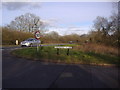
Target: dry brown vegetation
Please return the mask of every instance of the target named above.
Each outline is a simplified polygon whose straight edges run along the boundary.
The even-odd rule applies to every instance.
[[[24,40],[31,37],[34,37],[31,33],[27,32],[23,32],[12,30],[10,30],[6,28],[2,28],[2,44],[5,45],[15,45],[15,41],[18,40],[19,40],[19,43]]]
[[[90,43],[86,43],[88,44],[78,45],[78,46],[73,49],[75,49],[86,52],[93,52],[97,53],[106,54],[118,56],[118,48],[112,47],[113,46],[108,46],[100,44]]]

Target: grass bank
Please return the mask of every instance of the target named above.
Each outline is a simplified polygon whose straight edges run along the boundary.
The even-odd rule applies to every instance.
[[[27,58],[33,60],[39,60],[52,62],[63,63],[70,63],[70,64],[74,63],[79,64],[79,63],[84,64],[111,64],[120,65],[119,59],[120,59],[118,56],[106,54],[93,52],[93,51],[86,52],[75,48],[76,47],[78,47],[78,45],[70,45],[68,46],[73,46],[73,49],[70,49],[69,54],[68,56],[67,53],[67,49],[59,49],[59,55],[57,55],[57,49],[54,48],[54,46],[47,46],[39,48],[39,52],[37,52],[35,47],[30,48],[26,48],[13,51],[12,54],[16,55],[17,56],[24,57],[22,58]]]

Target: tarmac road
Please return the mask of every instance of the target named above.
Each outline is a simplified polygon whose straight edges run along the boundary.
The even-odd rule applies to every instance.
[[[2,87],[3,89],[10,88],[120,88],[120,81],[119,83],[120,77],[120,69],[117,67],[105,67],[99,66],[81,65],[75,65],[59,64],[51,63],[36,61],[28,60],[23,58],[19,58],[11,55],[10,52],[10,51],[18,48],[20,47],[12,47],[10,48],[6,48],[2,49]]]

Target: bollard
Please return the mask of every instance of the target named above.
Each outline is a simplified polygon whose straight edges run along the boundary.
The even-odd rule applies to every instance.
[[[18,45],[18,40],[16,40],[16,45]]]

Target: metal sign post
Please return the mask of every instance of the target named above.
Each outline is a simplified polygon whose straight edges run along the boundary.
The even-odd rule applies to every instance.
[[[39,45],[37,43],[37,53],[39,50]]]
[[[41,32],[37,31],[35,33],[35,38],[39,40],[40,38],[40,33]],[[37,43],[37,53],[39,50],[39,43]]]

